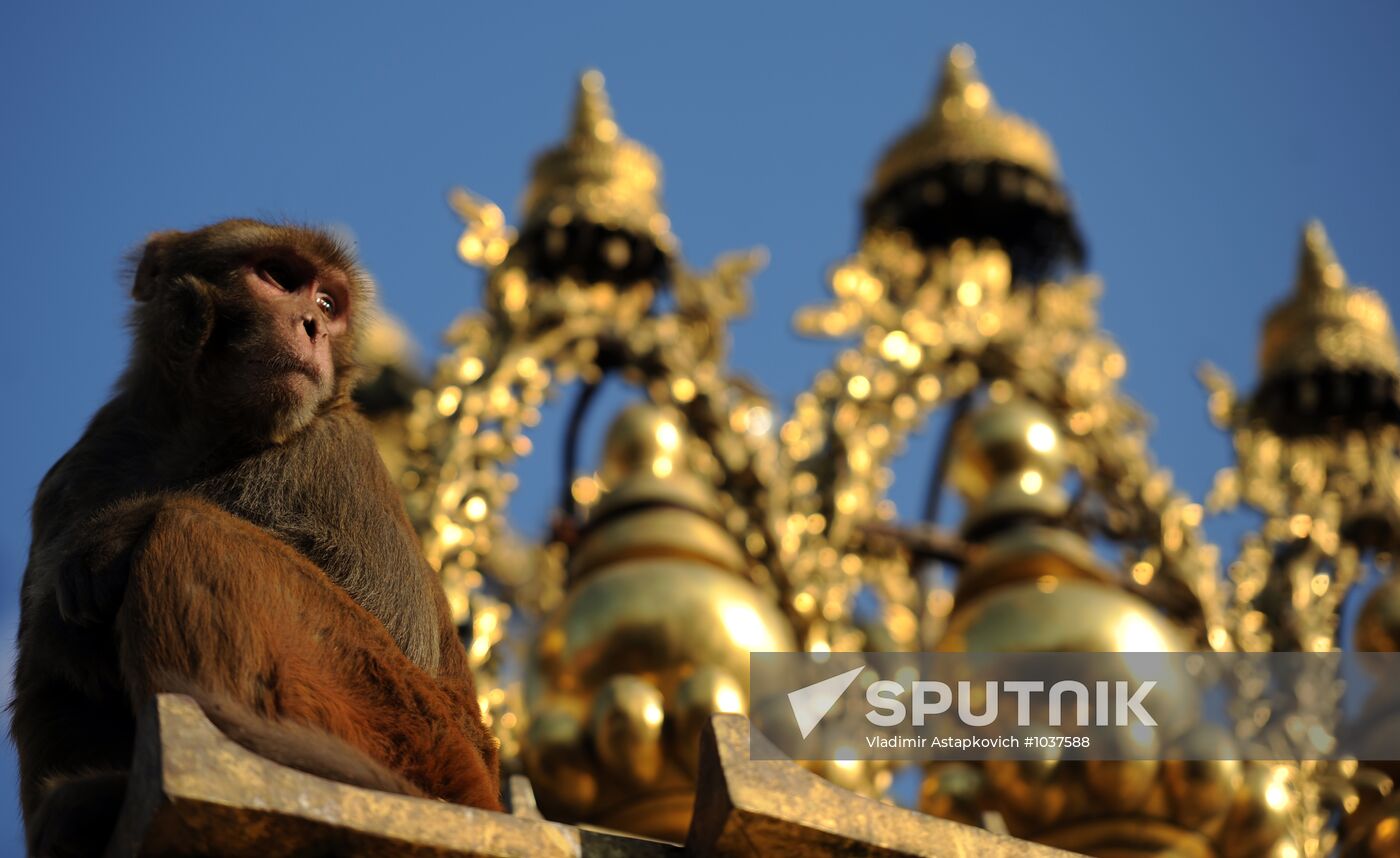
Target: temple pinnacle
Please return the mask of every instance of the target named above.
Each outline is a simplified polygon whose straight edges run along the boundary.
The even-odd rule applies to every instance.
[[[1308,222],[1304,230],[1295,285],[1297,293],[1315,293],[1325,289],[1342,289],[1346,284],[1346,275],[1336,256],[1321,221],[1315,219]]]
[[[570,138],[571,142],[597,142],[611,144],[617,139],[619,131],[604,84],[604,77],[597,69],[589,69],[580,76],[573,115]]]
[[[958,44],[951,48],[946,58],[935,101],[935,109],[929,118],[934,121],[949,120],[984,115],[994,103],[989,89],[982,80],[975,64],[975,54],[971,47],[965,44]]]

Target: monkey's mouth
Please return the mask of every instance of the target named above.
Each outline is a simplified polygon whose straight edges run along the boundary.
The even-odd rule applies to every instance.
[[[320,370],[315,364],[292,355],[281,353],[277,353],[258,358],[251,361],[269,375],[303,375],[315,384],[319,385],[322,380],[322,374]]]

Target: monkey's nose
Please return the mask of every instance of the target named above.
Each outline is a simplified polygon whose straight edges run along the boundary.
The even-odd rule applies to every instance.
[[[309,338],[314,341],[319,337],[319,326],[317,321],[314,316],[308,315],[303,317],[302,324]]]

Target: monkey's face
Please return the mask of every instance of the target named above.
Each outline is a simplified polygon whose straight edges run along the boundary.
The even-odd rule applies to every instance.
[[[301,228],[271,226],[253,221],[230,221],[194,232],[156,235],[148,242],[136,278],[138,349],[158,353],[168,381],[184,389],[177,393],[191,410],[238,434],[275,443],[303,427],[328,405],[348,396],[354,373],[355,318],[368,308],[370,282],[346,251],[323,233]]]
[[[243,291],[247,300],[246,313],[229,314],[228,325],[242,321],[242,330],[230,330],[224,355],[211,355],[218,364],[213,372],[244,388],[242,399],[281,399],[287,411],[314,413],[334,395],[336,388],[336,346],[346,338],[354,309],[347,275],[335,267],[288,248],[274,248],[238,271],[231,288]]]

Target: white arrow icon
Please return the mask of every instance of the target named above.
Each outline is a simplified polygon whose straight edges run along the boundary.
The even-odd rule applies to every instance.
[[[803,739],[807,738],[815,727],[865,668],[861,666],[789,693],[788,697],[796,721]]]

